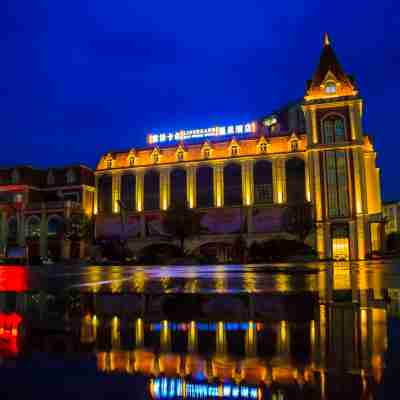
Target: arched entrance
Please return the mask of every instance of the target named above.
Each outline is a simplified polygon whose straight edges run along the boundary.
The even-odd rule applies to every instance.
[[[285,162],[286,181],[287,201],[289,203],[303,203],[306,201],[305,192],[305,165],[304,160],[297,158],[291,158]]]
[[[232,163],[227,165],[224,169],[223,177],[224,179],[224,206],[237,206],[242,205],[242,183],[241,168],[240,164]]]
[[[171,205],[176,206],[182,206],[186,205],[187,199],[186,189],[187,181],[186,171],[182,168],[177,168],[171,171],[170,178],[170,197]]]
[[[160,207],[160,176],[158,171],[154,170],[150,170],[145,173],[144,178],[144,210],[158,210]]]
[[[213,207],[213,168],[209,166],[202,166],[197,169],[196,174],[196,183],[197,191],[196,189],[197,197],[197,207],[202,208],[208,208]]]
[[[254,176],[254,200],[255,204],[271,204],[273,201],[273,187],[272,164],[270,161],[264,160],[260,160],[255,163],[253,172]]]

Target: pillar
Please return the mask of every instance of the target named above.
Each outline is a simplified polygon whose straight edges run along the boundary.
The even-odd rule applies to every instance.
[[[136,192],[135,197],[136,211],[141,212],[143,211],[144,207],[144,172],[143,170],[136,172],[136,178],[135,176],[136,182]]]
[[[113,213],[119,213],[120,209],[119,202],[120,198],[121,184],[121,175],[119,174],[113,174],[112,177],[112,209]]]
[[[283,320],[279,322],[278,331],[278,338],[277,349],[278,357],[287,358],[290,354],[290,332],[289,325],[288,321]]]
[[[327,222],[325,222],[323,228],[324,236],[323,241],[324,239],[324,258],[328,258],[328,259],[332,258],[332,247],[331,228],[331,224]]]
[[[364,260],[366,255],[366,242],[365,238],[366,234],[366,228],[364,218],[362,215],[357,217],[357,221],[356,223],[357,227],[357,231],[358,257],[359,260]]]
[[[97,175],[95,175],[95,186],[94,195],[93,214],[96,215],[98,214],[98,202],[99,184],[99,176]]]
[[[214,200],[214,207],[223,207],[224,201],[224,190],[223,169],[223,164],[217,164],[213,165],[213,178]]]
[[[1,211],[0,214],[0,254],[5,253],[7,245],[8,228],[7,221],[7,215],[6,211]]]
[[[311,130],[312,142],[313,144],[317,144],[319,140],[318,139],[318,129],[317,125],[316,112],[315,108],[311,108],[310,113],[310,120]]]
[[[186,190],[187,196],[187,203],[189,208],[195,208],[196,206],[196,187],[197,189],[196,182],[196,167],[197,166],[191,165],[186,168],[186,182],[187,186]]]
[[[143,320],[140,318],[138,318],[135,322],[135,344],[136,348],[139,348],[144,346],[144,327]]]
[[[254,187],[253,160],[246,160],[241,164],[242,178],[242,193],[243,205],[248,206],[254,204]]]
[[[310,160],[310,155],[308,154],[307,153],[304,159],[305,163],[305,188],[306,200],[307,202],[311,202],[311,185],[310,178],[312,175],[310,169],[310,165],[312,160]]]
[[[42,205],[41,217],[40,228],[40,255],[42,259],[47,258],[48,252],[48,223],[45,205],[43,203]]]
[[[226,334],[225,323],[221,321],[219,321],[218,323],[217,321],[216,334],[216,353],[220,355],[226,354],[228,349],[227,346],[227,339]]]
[[[114,316],[111,321],[111,346],[112,350],[117,349],[119,349],[121,345],[120,323],[120,319],[118,316]]]
[[[350,260],[354,260],[358,258],[357,245],[357,241],[356,222],[354,221],[349,221],[349,254]]]
[[[245,335],[245,353],[247,357],[256,357],[257,355],[257,334],[256,323],[252,321],[250,321],[249,320],[247,329]]]
[[[18,246],[22,246],[21,247],[25,246],[25,216],[24,216],[22,211],[18,211],[17,214],[17,238]]]
[[[286,160],[283,158],[274,158],[272,163],[273,185],[273,199],[274,203],[281,204],[286,202],[286,177],[285,164]]]
[[[316,234],[315,232],[316,240],[316,250],[318,254],[319,259],[324,259],[325,257],[325,242],[324,235],[325,233],[324,228],[324,224],[320,222],[316,224]]]
[[[161,320],[160,339],[160,346],[161,352],[165,353],[170,351],[171,349],[171,333],[170,324],[167,320],[163,320],[162,322]]]
[[[163,168],[160,172],[160,209],[162,210],[166,210],[169,208],[170,202],[170,170],[167,168]]]
[[[198,346],[198,332],[197,325],[195,321],[191,321],[189,325],[188,334],[188,351],[189,353],[193,353],[197,352]]]

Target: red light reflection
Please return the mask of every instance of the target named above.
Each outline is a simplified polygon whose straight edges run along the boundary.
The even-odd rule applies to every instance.
[[[0,292],[21,292],[27,290],[27,272],[26,268],[21,266],[16,266],[8,265],[6,266],[0,266]]]
[[[19,326],[23,320],[19,314],[15,313],[8,314],[0,313],[0,355],[4,357],[14,357],[18,354],[19,350],[18,346]]]

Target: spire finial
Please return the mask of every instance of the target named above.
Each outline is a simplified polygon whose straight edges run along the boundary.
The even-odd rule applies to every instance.
[[[325,32],[324,37],[324,46],[330,46],[330,42],[329,37],[327,32]]]

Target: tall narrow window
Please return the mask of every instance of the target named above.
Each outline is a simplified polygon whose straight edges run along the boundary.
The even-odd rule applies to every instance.
[[[340,142],[346,140],[344,120],[340,117],[336,116],[331,116],[323,121],[323,140],[325,144],[330,144]]]
[[[328,151],[325,156],[326,162],[326,172],[328,207],[330,217],[343,217],[348,216],[349,211],[348,192],[347,177],[346,154],[344,151]]]
[[[124,174],[123,176],[122,174],[121,185],[121,201],[124,207],[128,210],[134,210],[135,208],[135,186],[136,182],[135,175],[131,174]]]
[[[324,140],[325,144],[330,144],[334,142],[334,121],[331,119],[329,119],[324,121]]]
[[[238,146],[232,146],[231,149],[231,156],[237,156],[238,154]]]
[[[335,136],[336,142],[340,141],[344,141],[345,139],[344,124],[342,119],[336,119],[335,122]]]

